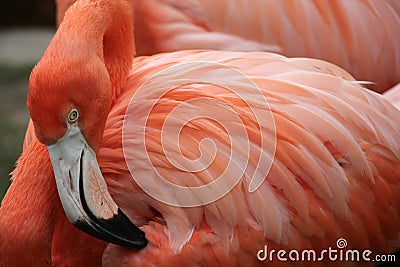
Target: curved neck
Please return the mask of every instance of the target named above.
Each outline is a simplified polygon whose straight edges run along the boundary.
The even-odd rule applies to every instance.
[[[51,247],[54,225],[55,211],[62,211],[56,188],[53,172],[47,150],[45,146],[35,140],[24,152],[18,161],[17,166],[13,173],[13,181],[7,193],[2,202],[0,209],[0,266],[51,266]]]
[[[91,59],[94,55],[103,62],[108,72],[111,84],[113,100],[119,95],[125,84],[133,59],[135,52],[135,48],[133,32],[133,22],[132,7],[128,4],[126,0],[99,0],[95,1],[91,0],[78,0],[75,4],[70,7],[66,13],[62,22],[49,48],[54,53],[62,53],[61,58],[68,59],[78,57]],[[54,49],[50,48],[52,45]]]

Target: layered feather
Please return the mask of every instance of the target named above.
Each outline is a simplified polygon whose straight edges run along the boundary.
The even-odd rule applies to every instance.
[[[135,223],[145,223],[159,215],[157,223],[166,226],[168,245],[163,241],[149,250],[159,246],[168,248],[170,255],[181,255],[193,240],[193,235],[207,225],[222,247],[221,253],[233,253],[238,250],[252,251],[263,246],[264,242],[286,247],[299,249],[309,246],[320,248],[334,244],[338,238],[345,238],[355,247],[371,248],[375,251],[388,252],[393,250],[399,233],[398,224],[391,224],[391,220],[399,220],[399,154],[399,111],[382,97],[363,88],[341,69],[321,61],[305,59],[291,59],[267,53],[251,53],[186,51],[135,59],[125,90],[115,103],[109,115],[103,141],[103,148],[99,152],[99,162],[113,198]],[[144,193],[133,178],[147,184],[148,190],[162,194],[167,198],[179,201],[179,197],[163,183],[155,183],[158,175],[171,182],[189,188],[188,196],[194,201],[204,197],[190,188],[208,184],[218,178],[228,165],[230,159],[240,165],[247,162],[244,174],[230,192],[211,204],[195,207],[170,206]],[[241,72],[258,86],[269,105],[276,131],[276,151],[262,150],[261,141],[270,145],[274,132],[271,125],[259,125],[251,107],[262,108],[257,93],[245,86],[227,90],[222,86],[186,80],[197,73],[201,76],[216,75],[223,82],[243,79]],[[238,71],[238,77],[224,77],[222,72],[213,72],[202,65],[198,69],[170,68],[179,64],[199,61],[221,63]],[[273,159],[271,168],[260,187],[252,193],[248,191],[253,173],[266,166],[257,164],[257,160],[263,152]],[[166,155],[166,150],[173,155],[174,160],[180,158],[203,159],[204,170],[196,172],[185,171],[174,165]],[[203,102],[210,99],[230,108],[241,120],[245,135],[237,136],[227,131],[232,119],[227,109],[218,109]],[[217,151],[214,162],[207,163],[209,158],[199,154],[201,139],[213,139]],[[192,114],[211,114],[220,119],[196,118],[183,126],[181,120]],[[122,134],[123,118],[147,119],[146,127],[140,127],[141,123],[126,124]],[[230,186],[237,171],[223,177],[221,192]],[[259,241],[251,245],[244,241],[249,232],[261,236]],[[132,177],[125,162],[133,165],[139,177]],[[141,132],[145,131],[146,151],[142,151]],[[245,151],[245,141],[251,145],[249,159]],[[151,84],[142,94],[136,94],[144,84]],[[148,116],[146,110],[153,99],[155,104]],[[182,126],[178,139],[170,138]],[[164,129],[167,118],[174,127]],[[200,101],[196,106],[186,104],[195,99]],[[127,109],[134,94],[134,105]],[[235,147],[235,143],[242,143],[243,147]],[[180,85],[169,89],[172,83]],[[179,106],[179,113],[172,113]],[[214,147],[207,147],[210,154]],[[122,150],[123,138],[125,155]]]

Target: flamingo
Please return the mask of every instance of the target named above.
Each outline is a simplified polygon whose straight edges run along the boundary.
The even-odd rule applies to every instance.
[[[60,27],[43,56],[32,72],[29,85],[28,106],[32,118],[35,137],[30,135],[13,175],[13,182],[0,208],[0,266],[51,266],[55,254],[79,252],[76,266],[92,260],[105,266],[193,265],[208,266],[226,265],[247,266],[263,264],[256,256],[265,245],[272,249],[293,249],[312,248],[318,251],[334,245],[339,238],[345,239],[351,248],[370,249],[376,253],[390,253],[399,247],[399,162],[399,110],[384,97],[364,88],[341,68],[323,61],[301,58],[287,58],[277,54],[262,52],[181,51],[133,59],[134,49],[131,15],[125,1],[101,1],[80,0],[69,9]],[[68,220],[79,228],[104,241],[99,241],[69,227]],[[179,195],[170,186],[165,180],[182,186],[185,190]],[[195,188],[202,185],[214,191],[198,193]],[[218,187],[208,187],[215,178],[221,179]],[[207,168],[196,171],[199,166]]]
[[[356,1],[341,0],[337,1],[323,1],[303,0],[297,1],[251,0],[247,1],[239,0],[200,0],[190,1],[168,0],[131,0],[130,4],[134,10],[135,35],[136,51],[138,55],[150,55],[158,53],[191,49],[207,49],[237,51],[266,51],[279,52],[288,57],[311,57],[331,62],[342,67],[359,80],[373,82],[367,87],[379,92],[384,92],[400,81],[400,2],[395,0],[372,1],[368,0]],[[57,0],[57,22],[61,23],[64,13],[75,0]]]

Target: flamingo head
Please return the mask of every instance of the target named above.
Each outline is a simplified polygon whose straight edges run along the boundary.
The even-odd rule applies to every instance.
[[[112,84],[109,73],[103,61],[102,56],[95,56],[88,50],[77,49],[65,56],[65,50],[53,49],[54,45],[50,45],[40,62],[36,65],[31,74],[29,84],[28,106],[37,138],[48,148],[57,184],[58,191],[65,211],[70,222],[82,230],[102,240],[120,245],[141,248],[147,245],[147,241],[143,232],[133,224],[118,207],[109,194],[107,186],[96,159],[96,153],[100,145],[106,121],[112,101]]]

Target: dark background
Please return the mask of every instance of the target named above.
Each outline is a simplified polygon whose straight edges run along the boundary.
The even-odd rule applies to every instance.
[[[0,0],[0,116],[0,202],[9,184],[9,173],[14,169],[14,165],[22,150],[22,144],[29,116],[26,106],[27,87],[29,74],[33,66],[39,59],[54,31],[55,25],[55,4],[53,0]],[[29,57],[24,58],[25,53]]]
[[[0,27],[1,29],[13,27],[30,26],[28,27],[37,26],[53,26],[55,23],[55,6],[54,1],[50,0],[2,0],[0,3]]]

